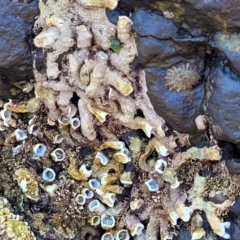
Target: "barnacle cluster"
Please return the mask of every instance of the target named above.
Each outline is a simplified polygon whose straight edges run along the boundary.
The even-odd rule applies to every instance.
[[[201,77],[198,71],[195,67],[188,63],[184,64],[180,64],[171,68],[167,70],[167,75],[165,76],[166,86],[168,86],[170,90],[180,91],[183,90],[191,90],[199,81]]]
[[[200,177],[198,171],[210,168],[211,161],[220,166],[221,150],[217,145],[202,148],[190,147],[185,135],[174,133],[168,136],[147,138],[147,137],[130,136],[123,141],[117,140],[113,141],[103,139],[96,146],[86,145],[80,142],[78,147],[72,147],[64,136],[60,134],[57,128],[51,128],[45,116],[38,118],[31,115],[30,120],[21,125],[21,132],[17,131],[12,127],[8,127],[0,133],[7,133],[5,144],[11,148],[21,142],[19,151],[14,153],[16,157],[17,168],[13,177],[17,182],[21,190],[27,199],[18,199],[18,206],[23,212],[25,202],[30,200],[38,201],[39,212],[26,213],[32,220],[31,228],[37,229],[39,236],[49,237],[53,235],[59,238],[71,239],[80,234],[82,238],[87,234],[102,240],[109,239],[130,239],[130,237],[136,237],[144,239],[173,239],[173,228],[181,221],[189,223],[192,237],[196,239],[207,234],[202,226],[202,217],[197,210],[204,211],[214,233],[226,239],[230,237],[225,229],[229,227],[229,222],[222,221],[239,192],[224,171],[217,170],[221,177]],[[216,204],[210,199],[219,194],[226,195],[226,200],[221,204]],[[185,166],[190,166],[192,173],[188,171],[184,174],[195,176],[194,182],[181,175]],[[34,159],[30,161],[21,159],[24,154]],[[21,122],[21,115],[15,115],[13,119]],[[19,142],[15,135],[25,136]],[[191,188],[185,189],[185,179]],[[184,151],[175,150],[183,147],[188,148]],[[30,126],[34,126],[34,131],[28,131]],[[45,213],[47,208],[51,215]],[[197,184],[201,181],[201,189]],[[27,169],[29,165],[33,169]],[[187,199],[190,204],[186,204]]]

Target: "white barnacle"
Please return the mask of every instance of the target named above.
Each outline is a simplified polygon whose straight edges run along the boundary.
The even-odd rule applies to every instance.
[[[108,230],[112,229],[115,225],[115,218],[112,216],[106,215],[108,214],[103,213],[101,216],[101,226],[104,230]]]
[[[90,212],[94,212],[98,215],[101,215],[105,210],[106,212],[106,208],[99,200],[95,199],[91,201],[90,201],[88,205],[88,208]]]
[[[169,88],[171,90],[181,91],[182,90],[190,90],[194,87],[193,86],[197,84],[201,77],[197,70],[197,69],[195,66],[191,65],[188,63],[184,64],[180,64],[171,68],[167,70],[167,75],[165,76],[166,84]]]
[[[54,136],[53,139],[53,143],[57,144],[61,143],[64,139],[60,134],[58,134]]]
[[[33,124],[31,125],[30,125],[27,127],[28,133],[33,135],[36,136],[40,133],[40,129],[37,125]]]
[[[116,240],[129,240],[130,238],[130,236],[127,230],[125,229],[120,229],[115,232],[114,236]]]
[[[80,127],[81,123],[80,124],[80,119],[76,117],[74,119],[73,117],[70,121],[70,126],[75,130]]]
[[[101,240],[114,240],[114,236],[111,234],[113,233],[107,232],[103,234],[101,238]]]
[[[106,121],[106,119],[107,115],[109,115],[108,113],[102,110],[91,107],[90,106],[89,111],[102,123]]]
[[[86,198],[84,194],[78,194],[75,198],[75,202],[80,205],[84,205],[86,201]]]
[[[70,124],[70,120],[71,118],[70,117],[66,115],[62,115],[58,120],[58,121],[61,127],[62,126],[66,126]]]
[[[93,191],[92,191],[87,188],[83,188],[81,192],[85,197],[86,199],[90,199],[93,198],[94,194]]]
[[[40,143],[35,145],[34,144],[33,150],[37,157],[43,157],[46,151],[46,146],[44,144]]]
[[[150,179],[144,183],[147,185],[149,191],[151,192],[155,192],[159,190],[159,185],[157,181],[153,179]]]
[[[66,156],[66,154],[63,149],[59,148],[56,149],[50,154],[52,158],[55,162],[59,162],[64,160]]]
[[[159,174],[163,174],[163,173],[165,170],[167,166],[167,162],[165,160],[161,159],[157,160],[157,161],[155,165],[155,171],[159,173]]]
[[[169,215],[169,219],[172,224],[175,225],[177,224],[177,220],[179,219],[179,216],[177,212],[173,211],[174,212],[170,212]]]
[[[3,120],[4,126],[9,127],[9,122],[11,119],[11,113],[8,111],[4,109],[0,111],[0,115],[2,120]]]
[[[24,131],[20,129],[16,129],[14,132],[16,140],[18,141],[22,141],[27,139],[27,135]]]
[[[72,104],[71,106],[70,104],[70,108],[69,106],[67,117],[68,115],[69,119],[72,119],[75,115],[77,112],[77,107],[76,106]]]
[[[17,145],[17,146],[12,148],[12,152],[14,156],[15,155],[19,153],[22,147],[22,145]]]
[[[107,155],[105,155],[101,152],[97,152],[96,156],[95,157],[94,161],[98,161],[103,165],[107,165],[109,161],[109,159],[105,156]]]
[[[55,27],[51,27],[47,29],[44,29],[39,35],[35,37],[34,42],[35,46],[39,47],[40,48],[52,48],[54,46],[55,42],[57,39],[60,33],[58,29]]]
[[[101,219],[100,216],[94,215],[96,216],[91,217],[90,222],[91,225],[93,226],[97,226],[101,223]]]
[[[99,181],[96,179],[90,179],[88,182],[88,184],[90,188],[90,189],[94,190],[99,189],[100,185],[101,185]]]
[[[83,179],[87,180],[92,174],[92,170],[90,170],[92,169],[88,170],[86,165],[84,164],[82,165],[81,166],[79,170],[79,173],[82,175]]]
[[[56,184],[50,184],[52,185],[41,186],[44,191],[48,193],[50,197],[54,197],[56,194],[56,190],[60,187]]]
[[[43,180],[48,181],[46,182],[51,182],[55,180],[56,176],[56,174],[54,170],[50,168],[47,168],[43,171],[42,176]]]

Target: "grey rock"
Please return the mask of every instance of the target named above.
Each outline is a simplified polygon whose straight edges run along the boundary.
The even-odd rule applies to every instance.
[[[223,194],[224,193],[216,193],[214,197],[210,197],[207,199],[215,204],[221,204],[223,203],[228,199],[230,198],[228,196]]]
[[[117,9],[111,10],[106,9],[106,14],[108,18],[109,21],[114,24],[117,24],[117,22],[119,18],[119,16],[128,16],[129,14],[125,11],[119,8],[115,8]]]
[[[215,63],[209,70],[207,76],[207,89],[206,106],[205,110],[207,114],[209,119],[212,132],[215,138],[221,140],[225,141],[232,142],[238,145],[240,144],[240,131],[239,127],[240,111],[240,104],[239,106],[240,98],[240,79],[233,72],[230,66],[231,65],[227,66],[226,59],[223,55],[222,57],[219,56]]]
[[[183,228],[182,228],[179,233],[178,235],[173,237],[173,240],[191,240],[191,235],[189,231],[187,229]]]
[[[159,40],[155,38],[149,37],[137,37],[136,40],[138,52],[138,56],[137,58],[143,67],[147,66],[151,66],[153,65],[161,67],[159,68],[167,69],[176,65],[180,63],[184,63],[186,62],[190,63],[198,68],[201,73],[205,68],[204,64],[205,52],[201,49],[205,49],[206,43],[190,41],[182,41],[185,39],[179,39],[175,38],[171,40]],[[193,40],[194,38],[190,39]]]
[[[33,1],[28,4],[18,2],[14,2],[9,0],[0,0],[0,66],[0,71],[1,81],[6,87],[5,91],[0,90],[0,97],[4,98],[15,97],[10,94],[9,90],[11,87],[11,83],[23,80],[29,80],[32,76],[32,57],[30,49],[30,45],[32,34],[31,28],[36,16],[38,15],[38,6],[37,1]]]
[[[234,202],[233,206],[231,206],[230,212],[234,214],[238,217],[240,217],[240,197],[239,195],[236,199],[235,204]],[[239,235],[240,233],[240,228],[239,230]]]
[[[204,94],[204,88],[203,84],[196,87],[191,91],[179,91],[181,92],[174,91],[170,91],[168,87],[165,84],[164,78],[166,75],[166,71],[161,69],[157,67],[146,68],[146,76],[148,88],[148,94],[152,103],[157,114],[164,118],[168,125],[178,132],[192,135],[194,137],[201,135],[201,131],[197,130],[195,122],[196,117],[201,114],[201,107],[203,102]]]
[[[231,222],[231,227],[230,231],[231,235],[231,240],[239,240],[240,232],[240,225],[236,222],[232,223]]]
[[[132,28],[139,36],[144,36],[153,37],[159,39],[168,39],[172,38],[177,35],[177,33],[178,29],[174,23],[171,19],[168,19],[159,14],[150,12],[151,11],[143,10],[139,10],[133,13],[132,19],[133,23]]]
[[[240,159],[232,158],[230,161],[230,159],[226,161],[226,165],[230,174],[233,175],[240,175]]]
[[[211,46],[217,49],[217,51],[223,52],[230,63],[232,68],[240,78],[240,34],[224,34],[218,33],[214,35],[211,42],[210,41]]]
[[[120,6],[127,11],[133,11],[138,8],[143,8],[164,13],[168,12],[169,15],[174,17],[174,21],[175,21],[183,26],[188,29],[194,29],[198,28],[205,32],[214,33],[219,31],[226,32],[238,32],[240,25],[240,14],[239,16],[240,7],[239,2],[235,0],[217,0],[219,1],[211,0],[164,0],[160,1],[154,0],[120,0]]]
[[[194,0],[196,1],[188,0],[183,0],[180,4],[184,9],[184,13],[182,22],[186,23],[190,28],[199,28],[206,32],[213,33],[218,32],[216,31],[233,32],[238,31],[240,26],[240,14],[239,16],[240,7],[239,2],[235,0],[220,0],[216,1],[212,0]]]
[[[205,66],[204,60],[206,56],[207,43],[206,39],[200,38],[192,38],[188,36],[185,38],[180,38],[180,36],[175,36],[175,38],[167,40],[160,40],[155,38],[149,37],[142,37],[138,36],[136,39],[138,54],[137,59],[143,67],[150,66],[159,66],[160,68],[167,69],[180,63],[188,62],[189,63],[196,66],[201,73],[204,70]]]
[[[149,65],[153,65],[153,64],[165,69],[169,68],[173,65],[178,63],[181,61],[181,57],[176,55],[175,45],[173,41],[169,40],[159,40],[154,38],[142,37],[138,37],[136,40],[138,52],[138,56],[137,58],[140,63],[144,66]]]

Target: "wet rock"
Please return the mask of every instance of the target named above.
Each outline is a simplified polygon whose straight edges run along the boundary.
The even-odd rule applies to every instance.
[[[211,42],[210,41],[211,46],[217,49],[217,51],[219,51],[223,52],[230,63],[231,65],[231,67],[240,78],[240,34],[224,34],[218,33],[214,35]]]
[[[206,106],[205,110],[209,118],[210,125],[213,135],[217,139],[234,143],[238,145],[240,144],[240,131],[239,127],[240,111],[239,105],[240,99],[240,81],[238,77],[233,72],[230,66],[226,61],[226,58],[223,56],[219,56],[216,60],[214,65],[209,69],[207,76],[208,81],[207,86],[208,91],[206,99]]]
[[[137,36],[136,40],[138,52],[138,60],[143,66],[150,65],[157,65],[162,68],[165,69],[169,68],[177,64],[187,62],[195,65],[201,72],[204,68],[204,60],[206,56],[208,38],[203,36],[198,36],[194,37],[189,33],[185,31],[180,31],[171,19],[168,19],[157,13],[153,13],[146,10],[137,10],[133,15],[131,19],[133,22],[132,28]]]
[[[191,240],[191,235],[189,231],[188,231],[184,228],[181,230],[180,231],[178,235],[173,237],[173,240]]]
[[[211,0],[194,0],[196,1],[189,0],[185,0],[179,5],[184,9],[184,13],[182,16],[184,24],[185,23],[191,28],[199,28],[207,32],[214,33],[218,31],[230,32],[234,32],[238,30],[240,26],[240,17],[239,13],[240,7],[239,2],[234,0],[221,0],[217,1]]]
[[[132,28],[138,35],[143,37],[144,36],[152,37],[163,40],[164,39],[168,39],[172,38],[177,35],[178,28],[176,26],[171,19],[168,19],[159,14],[150,12],[151,11],[143,10],[139,10],[133,13],[132,19],[133,23]],[[142,20],[145,19],[145,21]]]
[[[14,2],[10,0],[0,0],[0,44],[0,74],[1,80],[0,84],[4,88],[0,87],[0,97],[5,98],[13,97],[10,92],[11,84],[17,81],[24,80],[29,80],[32,76],[32,59],[29,42],[31,42],[31,28],[36,16],[38,15],[38,6],[37,1],[33,1],[29,4],[18,2]]]
[[[173,64],[177,64],[179,62],[180,58],[179,56],[176,56],[175,45],[172,40],[164,40],[160,41],[156,39],[152,38],[142,37],[138,37],[136,40],[137,44],[138,54],[138,58],[137,60],[143,65],[141,66],[152,65],[157,65],[165,69],[170,68]]]
[[[240,225],[237,223],[232,223],[231,226],[231,240],[239,240],[240,232]]]
[[[145,1],[133,0],[128,1],[126,0],[120,0],[119,2],[119,6],[123,9],[129,12],[133,12],[134,11],[138,8],[140,7],[144,7],[144,6],[148,8],[149,10],[150,8],[149,1]]]
[[[181,133],[185,133],[189,134],[193,136],[197,136],[202,133],[197,129],[195,122],[196,117],[201,114],[201,107],[204,95],[204,88],[203,84],[197,86],[191,91],[170,91],[168,87],[166,86],[164,77],[166,76],[166,71],[161,69],[157,67],[146,68],[146,76],[148,88],[148,94],[156,112],[162,117],[163,117],[169,126],[173,127],[177,131]]]
[[[137,37],[136,40],[138,52],[138,56],[137,60],[141,63],[142,66],[150,66],[156,65],[164,69],[167,69],[176,65],[180,63],[189,63],[196,66],[200,73],[204,71],[205,65],[204,60],[206,56],[206,42],[191,42],[195,38],[188,39],[190,38],[178,38],[177,35],[175,39],[169,40],[159,40],[155,38],[143,37]]]
[[[230,160],[228,160],[226,161],[226,165],[230,174],[233,175],[240,175],[240,159],[236,159],[234,158]]]
[[[114,24],[117,24],[117,22],[119,18],[119,16],[128,16],[129,14],[125,11],[119,8],[115,8],[117,9],[111,10],[106,9],[106,14],[108,18],[109,21]]]
[[[238,197],[237,198],[233,206],[231,207],[230,212],[231,212],[237,216],[238,217],[240,217],[240,196]]]
[[[138,7],[143,8],[150,9],[154,11],[162,12],[166,18],[172,18],[186,29],[200,29],[205,32],[214,33],[218,31],[225,32],[238,32],[240,25],[240,17],[239,13],[240,7],[238,1],[234,0],[194,0],[196,1],[188,0],[184,0],[180,1],[174,0],[164,0],[160,1],[154,0],[120,0],[120,6],[127,11],[135,11]]]
[[[210,201],[216,204],[220,204],[224,203],[227,199],[229,199],[227,195],[225,195],[222,193],[218,193],[213,197],[209,197],[209,201]]]

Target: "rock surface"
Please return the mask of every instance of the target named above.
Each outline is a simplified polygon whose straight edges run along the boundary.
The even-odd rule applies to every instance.
[[[208,83],[208,92],[206,100],[206,111],[208,115],[210,121],[210,125],[214,135],[216,139],[232,142],[238,144],[240,143],[240,134],[239,123],[240,113],[239,109],[240,93],[239,91],[240,87],[240,81],[236,74],[235,75],[229,65],[225,64],[227,58],[221,57],[223,58],[218,59],[214,65],[210,68],[207,75]]]
[[[237,197],[237,198],[234,204],[231,208],[230,211],[238,217],[240,217],[240,197]]]
[[[174,236],[173,240],[191,240],[191,235],[186,229],[182,229],[179,233],[178,236]]]
[[[142,7],[156,11],[162,12],[165,16],[169,18],[173,18],[180,24],[186,28],[190,29],[193,28],[198,28],[209,33],[214,33],[218,31],[233,32],[238,31],[240,24],[240,18],[239,13],[240,7],[238,1],[232,0],[221,0],[217,1],[211,0],[179,0],[181,1],[173,0],[164,0],[160,1],[154,0],[144,0],[140,1],[136,0],[120,0],[120,7],[129,11],[133,11],[137,9]]]
[[[178,28],[176,26],[171,19],[167,19],[163,16],[159,14],[144,10],[135,11],[132,17],[133,24],[132,28],[139,36],[144,37],[142,36],[153,37],[159,39],[169,39],[177,35]],[[148,19],[144,22],[143,19]]]
[[[33,76],[32,69],[32,57],[30,49],[31,36],[32,32],[31,28],[36,16],[38,15],[38,6],[37,1],[33,1],[28,4],[18,2],[14,2],[10,0],[0,0],[0,44],[0,74],[1,78],[0,85],[1,85],[0,96],[5,99],[14,97],[10,94],[11,83],[23,80],[28,80]]]

